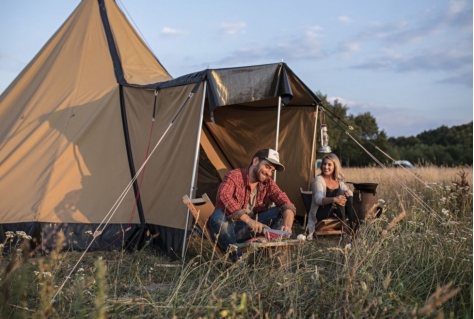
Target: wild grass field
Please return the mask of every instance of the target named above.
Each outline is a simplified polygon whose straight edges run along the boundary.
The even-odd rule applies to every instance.
[[[286,248],[249,251],[241,263],[230,265],[214,253],[210,244],[196,234],[191,235],[185,261],[171,261],[146,247],[136,252],[116,251],[88,252],[68,279],[68,274],[81,256],[80,252],[54,251],[47,255],[28,253],[28,238],[23,239],[24,245],[12,243],[14,239],[27,237],[19,232],[11,235],[1,248],[14,248],[13,253],[3,254],[1,258],[0,284],[3,297],[0,301],[0,318],[321,318],[473,318],[473,217],[472,167],[442,168],[427,166],[408,171],[403,169],[355,168],[343,170],[348,181],[380,183],[377,189],[380,203],[384,208],[380,218],[369,218],[360,226],[357,236],[321,236],[313,241]],[[305,231],[300,224],[294,224],[293,237]],[[58,291],[57,298],[50,302]]]

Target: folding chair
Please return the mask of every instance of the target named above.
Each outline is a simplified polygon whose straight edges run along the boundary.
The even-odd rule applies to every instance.
[[[215,209],[214,205],[209,198],[207,194],[203,194],[202,198],[190,199],[187,195],[183,196],[183,201],[188,207],[196,222],[202,231],[204,235],[209,241],[212,245],[218,254],[222,254],[222,251],[212,239],[210,235],[210,231],[207,223],[209,218]]]
[[[340,235],[344,232],[342,231],[343,223],[339,219],[333,218],[329,218],[317,222],[315,226],[315,235]],[[301,187],[300,190],[301,195],[306,211],[304,227],[306,227],[307,216],[310,210],[312,199],[312,191],[304,191]]]

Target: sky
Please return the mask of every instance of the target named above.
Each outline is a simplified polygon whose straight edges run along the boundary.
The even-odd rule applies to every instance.
[[[384,130],[389,137],[410,136],[445,125],[449,127],[468,123],[473,120],[473,1],[423,0],[396,0],[284,1],[280,0],[264,1],[210,1],[116,0],[118,4],[158,59],[172,76],[176,77],[208,68],[233,67],[285,62],[309,88],[326,96],[331,101],[337,100],[349,108],[348,113],[354,115],[369,112],[375,117],[380,130]],[[0,92],[3,92],[79,4],[80,0],[1,0],[0,8]]]

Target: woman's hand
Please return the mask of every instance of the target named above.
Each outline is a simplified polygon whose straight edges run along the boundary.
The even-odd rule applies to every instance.
[[[345,195],[340,195],[336,197],[334,197],[334,203],[335,203],[340,206],[345,206],[345,205],[347,201],[347,199]]]

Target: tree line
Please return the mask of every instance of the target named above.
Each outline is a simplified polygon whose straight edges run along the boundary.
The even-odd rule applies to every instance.
[[[407,160],[416,165],[424,165],[431,164],[443,166],[473,165],[473,122],[457,126],[448,127],[444,125],[436,129],[424,131],[415,136],[388,137],[384,130],[379,130],[376,119],[369,111],[356,115],[348,114],[349,108],[336,100],[332,104],[327,100],[327,96],[318,92],[317,94],[326,110],[325,119],[329,132],[329,144],[333,152],[337,154],[344,166],[366,166],[375,165],[376,161],[368,154],[368,152],[385,165],[392,165],[392,160]]]

